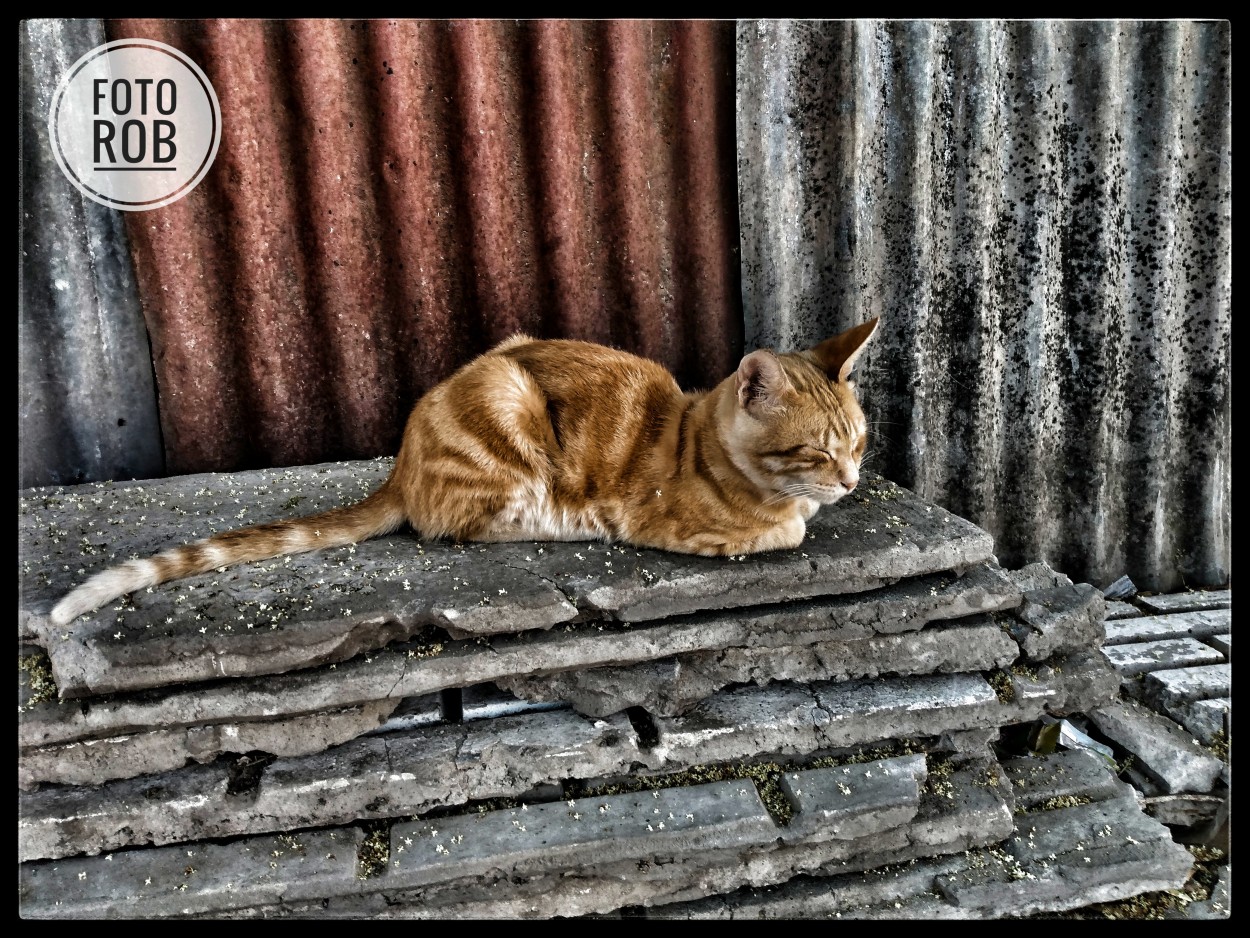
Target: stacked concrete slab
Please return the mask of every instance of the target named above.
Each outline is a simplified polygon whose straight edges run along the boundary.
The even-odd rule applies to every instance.
[[[1020,821],[1035,809],[1019,791],[1029,766],[999,761],[992,746],[1007,726],[1110,707],[1121,681],[1102,653],[1105,605],[1099,592],[1038,565],[1011,572],[997,566],[988,534],[883,479],[867,476],[855,494],[818,514],[801,549],[739,558],[696,558],[594,543],[446,545],[399,534],[349,547],[236,567],[143,591],[58,629],[46,614],[66,588],[113,562],[249,523],[319,511],[360,498],[385,478],[388,460],[20,492],[19,846],[21,910],[29,917],[297,916],[502,917],[632,914],[710,915],[700,901],[732,908],[763,887],[825,889],[824,907],[878,914],[853,877],[890,863],[935,863],[925,897],[939,880],[957,909],[989,917],[1059,909],[1183,884],[1190,859],[1117,783],[1111,765],[1087,754],[1045,769],[1082,777],[1084,814],[1047,816],[1045,830],[1082,831],[1104,800],[1107,832],[1138,852],[1101,856],[1089,889],[1003,889],[1002,882],[1068,876],[1036,864],[1078,848],[1060,840],[1035,857]],[[972,856],[1006,857],[997,874]]]
[[[1088,713],[1093,727],[1131,761],[1126,774],[1144,794],[1148,813],[1172,827],[1178,839],[1228,850],[1231,768],[1227,761],[1231,732],[1231,590],[1133,597],[1131,602],[1118,603],[1108,614],[1105,654],[1122,678],[1121,700]]]

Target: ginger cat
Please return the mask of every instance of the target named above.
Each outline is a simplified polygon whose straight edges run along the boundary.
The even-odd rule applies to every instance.
[[[50,616],[60,626],[128,592],[237,563],[349,544],[395,531],[407,521],[421,537],[476,541],[601,539],[692,554],[736,555],[797,546],[804,540],[806,522],[822,504],[832,504],[855,488],[866,443],[866,422],[848,375],[879,323],[874,319],[801,352],[782,354],[760,349],[745,356],[734,373],[710,391],[683,394],[670,372],[654,362],[600,345],[570,340],[537,340],[515,335],[469,363],[424,395],[413,408],[392,473],[379,489],[356,504],[302,518],[229,531],[99,572],[60,600]]]

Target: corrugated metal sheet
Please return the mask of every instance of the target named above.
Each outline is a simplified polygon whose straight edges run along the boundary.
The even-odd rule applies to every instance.
[[[515,331],[602,341],[660,360],[686,385],[709,385],[727,374],[741,354],[734,145],[734,24],[730,22],[180,21],[122,20],[108,23],[110,38],[147,37],[179,47],[205,69],[221,101],[224,136],[215,165],[199,188],[171,206],[126,217],[143,305],[152,339],[170,473],[304,463],[393,452],[415,398],[468,359]]]
[[[82,55],[106,40],[99,20],[27,20],[19,26],[19,54],[21,241],[19,308],[19,486],[163,476],[164,472],[150,351],[131,268],[128,246],[119,214],[86,198],[61,174],[48,143],[48,110],[61,75]]]
[[[1044,559],[1075,578],[1105,585],[1126,572],[1144,590],[1227,584],[1230,572],[1231,28],[1229,22],[852,22],[743,22],[738,29],[738,131],[743,294],[748,345],[799,346],[877,314],[884,324],[859,367],[866,408],[876,424],[875,469],[989,529],[1005,564]]]

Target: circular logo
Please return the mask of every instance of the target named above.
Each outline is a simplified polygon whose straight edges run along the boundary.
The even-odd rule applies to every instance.
[[[186,195],[204,178],[216,157],[221,135],[220,105],[211,83],[196,63],[173,46],[147,39],[122,39],[100,45],[79,59],[62,78],[53,96],[49,116],[50,141],[56,161],[69,180],[87,196],[104,205],[123,210],[140,211],[162,207]]]

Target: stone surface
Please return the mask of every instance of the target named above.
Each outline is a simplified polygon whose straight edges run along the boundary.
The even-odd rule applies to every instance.
[[[1158,709],[1169,712],[1176,708],[1197,700],[1229,697],[1231,693],[1231,664],[1212,664],[1149,672],[1143,682],[1143,693],[1145,701]]]
[[[1008,858],[978,870],[936,876],[935,883],[943,896],[961,908],[976,907],[997,916],[1009,908],[1012,916],[1026,916],[1112,901],[1147,892],[1180,888],[1192,870],[1192,855],[1171,840],[1167,828],[1145,815],[1133,797],[1123,797],[1045,812],[1045,816],[1022,816],[1003,849]]]
[[[18,722],[21,745],[62,743],[88,738],[116,735],[152,726],[173,727],[260,719],[346,707],[383,698],[418,696],[445,689],[470,686],[516,675],[628,664],[689,652],[734,646],[755,647],[791,643],[823,632],[853,638],[915,630],[931,621],[1014,607],[1020,603],[1024,590],[1048,570],[1040,565],[1021,582],[992,564],[978,564],[960,578],[948,572],[909,580],[870,593],[738,610],[732,614],[703,613],[653,623],[621,624],[594,622],[565,624],[551,630],[454,641],[435,631],[420,640],[362,654],[344,662],[277,675],[93,698],[87,710],[72,701],[47,701],[26,711]]]
[[[801,840],[813,841],[831,837],[844,840],[859,838],[909,822],[915,817],[921,800],[922,787],[928,776],[927,762],[923,753],[834,768],[825,768],[782,773],[781,788],[793,806],[794,818],[782,836],[786,842]]]
[[[747,559],[707,558],[589,543],[459,545],[419,542],[410,535],[393,535],[346,547],[242,565],[141,592],[57,630],[46,613],[65,590],[116,561],[235,527],[328,509],[358,500],[379,485],[390,469],[388,459],[228,474],[210,473],[142,483],[28,490],[19,494],[19,635],[47,649],[62,697],[287,671],[342,660],[415,634],[425,625],[482,635],[544,628],[579,617],[638,621],[691,612],[870,590],[903,578],[964,568],[991,558],[993,542],[983,530],[868,472],[855,494],[813,517],[803,548],[754,555]]]
[[[1135,606],[1126,602],[1115,600],[1107,600],[1106,620],[1110,621],[1143,616],[1143,612]]]
[[[1212,635],[1206,639],[1207,643],[1230,659],[1231,657],[1231,633],[1222,633],[1224,634]]]
[[[813,838],[796,833],[784,844],[752,781],[742,780],[536,804],[390,825],[385,872],[360,880],[354,860],[362,835],[353,827],[273,838],[246,838],[225,844],[125,851],[115,855],[23,864],[18,892],[25,917],[133,917],[233,913],[358,917],[363,911],[387,917],[531,917],[600,913],[643,902],[670,900],[789,879],[798,870],[851,859],[880,849],[882,830],[853,839],[830,839],[821,824],[799,823]],[[932,848],[930,833],[958,831],[964,843],[985,844],[1010,831],[1010,810],[998,783],[976,785],[995,765],[983,759],[951,774],[952,787],[983,808],[961,817],[962,797],[928,799],[913,821],[890,829],[884,841]],[[914,797],[891,783],[918,776],[914,760],[902,759],[898,776],[869,776],[870,765],[857,766],[853,780],[885,787],[914,806]],[[813,787],[803,807],[828,813],[814,792],[832,790],[814,775]],[[165,887],[147,891],[140,874]],[[108,903],[108,891],[129,901]],[[840,766],[815,771],[841,774]]]
[[[1231,915],[1231,862],[1220,868],[1216,884],[1207,900],[1189,903],[1180,913],[1166,915],[1167,918],[1182,918],[1192,920],[1209,920],[1228,919]]]
[[[1002,845],[837,875],[797,877],[769,890],[754,889],[646,910],[648,917],[708,919],[907,919],[1016,918],[1030,914],[1065,911],[1110,898],[1122,898],[1157,889],[1176,889],[1184,884],[1193,858],[1169,839],[1167,828],[1143,815],[1129,787],[1117,779],[1108,764],[1084,751],[1065,751],[1042,757],[1021,757],[1003,763],[1004,774],[1011,778],[1016,800],[1015,830]],[[1087,803],[1064,808],[1041,806],[1052,797]]]
[[[1126,701],[1089,711],[1088,716],[1099,732],[1135,757],[1135,765],[1148,773],[1168,793],[1191,792],[1210,793],[1225,764],[1199,745],[1173,721],[1134,701]]]
[[[639,758],[635,732],[624,717],[595,722],[568,711],[553,711],[457,725],[442,725],[353,741],[314,755],[260,761],[244,772],[238,760],[87,787],[47,789],[19,796],[19,855],[22,859],[55,858],[152,843],[160,844],[345,823],[354,819],[417,814],[439,806],[460,804],[471,800],[525,793],[534,786],[570,777],[591,777],[625,771]]]
[[[1208,823],[1215,819],[1226,800],[1226,795],[1182,793],[1178,794],[1149,796],[1144,799],[1144,805],[1146,812],[1161,823],[1174,827],[1187,828],[1200,824]]]
[[[1005,760],[1002,766],[1013,786],[1017,812],[1037,810],[1047,803],[1080,797],[1099,802],[1110,798],[1131,795],[1131,786],[1119,780],[1104,758],[1087,750],[1074,749],[1070,750],[1058,750],[1052,754],[1022,757]]]
[[[18,787],[27,790],[40,783],[89,785],[180,768],[192,760],[201,763],[212,762],[224,753],[242,753],[258,750],[281,756],[295,756],[316,753],[356,737],[383,724],[400,701],[394,698],[347,708],[272,721],[255,721],[137,732],[122,736],[89,739],[63,744],[20,750],[18,764]]]
[[[1182,592],[1145,596],[1139,594],[1137,600],[1144,608],[1157,613],[1169,613],[1211,609],[1231,609],[1231,589]]]
[[[545,677],[512,676],[498,682],[517,694],[531,700],[568,701],[583,714],[604,715],[637,705],[658,716],[676,716],[730,683],[753,683],[761,685],[778,681],[838,681],[889,674],[898,675],[946,673],[993,669],[1012,663],[1020,653],[1017,646],[995,621],[981,615],[956,622],[977,621],[973,624],[931,625],[919,631],[875,636],[858,640],[813,641],[820,633],[805,635],[803,644],[748,648],[734,647],[687,654],[634,666],[568,671]]]
[[[1011,675],[1016,698],[1003,702],[980,673],[913,677],[732,688],[708,698],[681,716],[655,719],[659,737],[652,753],[667,762],[696,763],[737,759],[756,754],[782,754],[858,745],[885,739],[900,739],[1033,720],[1045,712],[1061,713],[1103,705],[1116,697],[1115,673],[1101,656],[1057,658],[1058,668],[1039,667],[1036,679]]]
[[[1011,632],[1029,661],[1042,661],[1057,653],[1083,648],[1095,648],[1102,644],[1104,636],[1105,601],[1097,590],[1088,584],[1075,584],[1031,591],[1025,594],[1023,603],[1011,618]]]
[[[1129,643],[1178,638],[1187,636],[1202,639],[1217,634],[1228,633],[1231,628],[1231,609],[1207,611],[1183,612],[1166,615],[1157,615],[1106,623],[1106,646]]]
[[[1103,652],[1116,670],[1124,675],[1133,675],[1145,672],[1222,662],[1225,656],[1209,645],[1191,638],[1157,640],[1147,642],[1120,644],[1103,648]]]
[[[1203,743],[1209,745],[1214,744],[1217,734],[1223,734],[1226,741],[1229,735],[1229,721],[1231,713],[1231,698],[1204,699],[1180,703],[1170,708],[1167,713]]]
[[[357,883],[357,855],[364,833],[355,827],[331,830],[253,838],[226,844],[202,843],[116,852],[105,856],[76,857],[52,862],[22,864],[19,872],[18,901],[23,919],[82,919],[180,917],[234,907],[284,901],[312,900],[343,891]]]

